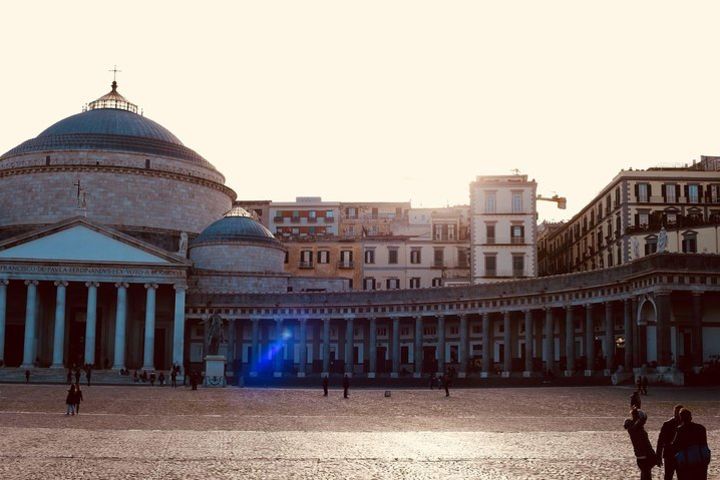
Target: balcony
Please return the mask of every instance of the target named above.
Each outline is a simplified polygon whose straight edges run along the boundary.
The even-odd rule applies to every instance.
[[[311,261],[301,261],[299,264],[299,268],[302,269],[313,269],[313,262]]]
[[[317,217],[308,217],[307,219],[307,223],[309,223],[313,224],[317,223]]]
[[[300,217],[291,217],[291,223],[300,223]]]
[[[284,217],[280,216],[277,216],[273,217],[273,222],[276,223],[283,223],[284,221]]]
[[[524,238],[522,237],[511,237],[511,244],[524,244]]]
[[[334,217],[322,217],[324,221],[324,223],[334,223],[335,220]]]
[[[352,261],[339,261],[338,264],[338,269],[353,269],[354,267],[354,262]]]

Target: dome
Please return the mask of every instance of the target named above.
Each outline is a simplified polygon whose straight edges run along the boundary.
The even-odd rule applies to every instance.
[[[23,143],[1,156],[0,160],[20,154],[58,150],[103,150],[132,152],[152,154],[194,161],[210,166],[199,154],[184,146],[180,140],[168,130],[159,124],[137,113],[137,106],[129,102],[116,91],[117,86],[115,81],[111,92],[90,103],[87,111],[65,118],[46,129],[36,137]]]
[[[213,243],[234,243],[239,242],[262,243],[277,246],[281,246],[281,244],[267,228],[257,221],[253,219],[249,213],[240,208],[235,208],[223,218],[213,223],[202,231],[191,243],[191,247],[202,244]]]

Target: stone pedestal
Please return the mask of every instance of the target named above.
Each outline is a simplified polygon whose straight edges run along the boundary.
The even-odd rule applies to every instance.
[[[207,355],[205,358],[205,366],[204,387],[226,387],[225,368],[226,359],[224,355]]]
[[[504,378],[510,378],[511,374],[511,372],[509,371],[504,371],[501,373],[501,377]]]
[[[457,378],[466,378],[466,373],[464,372],[459,372],[457,376],[459,377]]]
[[[609,377],[613,374],[612,373],[610,369],[604,369],[603,371],[603,375],[607,377]]]
[[[525,378],[529,378],[533,376],[533,372],[531,371],[523,371],[523,377]]]
[[[297,375],[298,378],[304,378],[306,376],[305,372],[298,372]]]
[[[413,378],[421,378],[421,373],[417,372],[414,372],[413,374]]]
[[[367,378],[376,378],[376,373],[372,372],[370,372],[367,374]]]
[[[393,378],[399,378],[399,374],[396,372],[391,372],[390,377]]]
[[[564,376],[566,377],[570,377],[574,375],[574,371],[570,370],[565,370],[564,372]]]
[[[480,378],[489,378],[489,373],[487,372],[481,372],[480,376],[482,377]]]
[[[585,370],[584,373],[585,376],[588,377],[592,377],[593,375],[593,370]]]

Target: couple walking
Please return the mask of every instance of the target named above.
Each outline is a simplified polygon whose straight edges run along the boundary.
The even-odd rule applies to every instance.
[[[75,384],[71,384],[66,397],[66,402],[67,408],[66,415],[74,415],[79,413],[80,402],[83,401],[82,391],[81,391],[79,383]]]

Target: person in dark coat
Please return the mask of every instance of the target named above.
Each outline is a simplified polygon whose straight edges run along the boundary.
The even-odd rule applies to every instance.
[[[80,370],[79,368],[75,370],[75,383],[78,384],[79,384],[81,373],[80,375]]]
[[[637,376],[636,381],[637,392],[640,394],[641,392],[642,394],[642,376]]]
[[[641,379],[642,394],[644,395],[648,395],[648,379],[646,376],[642,376]]]
[[[672,418],[663,423],[658,437],[656,449],[657,457],[657,463],[658,467],[664,466],[664,480],[672,480],[674,476],[676,468],[674,455],[675,451],[671,448],[671,444],[675,436],[676,430],[680,423],[679,413],[683,406],[677,404],[674,408],[674,414]]]
[[[631,418],[626,419],[624,423],[624,428],[628,431],[633,447],[638,467],[641,473],[640,480],[652,480],[652,469],[656,463],[656,456],[644,427],[648,417],[641,411],[637,409],[631,409]]]
[[[67,408],[66,415],[75,415],[74,411],[75,401],[75,387],[72,383],[68,390],[66,398],[66,402]]]
[[[350,384],[349,376],[346,373],[343,379],[343,388],[344,394],[343,392],[344,398],[348,398],[348,392]]]
[[[171,372],[171,386],[174,388],[178,387],[177,386],[177,372],[174,366]]]
[[[79,412],[80,402],[84,400],[83,399],[82,391],[81,391],[79,383],[77,383],[75,387],[74,403],[75,413],[79,416]]]
[[[71,385],[72,383],[72,371],[69,367],[68,369],[67,376],[67,384]]]
[[[631,409],[636,407],[639,411],[641,408],[641,399],[640,395],[638,391],[634,391],[636,392],[633,392],[630,398],[630,403]]]
[[[26,383],[29,383],[30,375],[30,370],[28,369],[26,369],[25,372]]]
[[[323,396],[326,397],[328,396],[329,377],[328,375],[324,375],[322,380],[323,392],[324,392]]]
[[[87,384],[88,388],[91,384],[91,380],[92,370],[89,366],[86,371],[86,376]]]
[[[429,383],[430,389],[433,390],[435,386],[437,379],[437,377],[435,373],[433,371],[430,376]]]
[[[444,389],[445,389],[446,397],[447,397],[451,396],[449,395],[450,377],[446,374],[444,374],[441,379]]]
[[[197,390],[198,382],[198,375],[196,372],[192,372],[190,375],[190,379],[191,387],[192,390]]]
[[[705,427],[699,424],[692,422],[692,414],[688,409],[684,408],[679,411],[680,425],[677,427],[675,436],[671,444],[671,448],[677,455],[682,454],[687,457],[688,449],[693,447],[704,448],[709,453],[707,442],[707,433]],[[701,459],[699,463],[685,466],[682,462],[678,461],[676,465],[679,480],[707,480],[707,472],[710,459],[709,454],[706,460]]]

